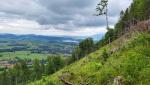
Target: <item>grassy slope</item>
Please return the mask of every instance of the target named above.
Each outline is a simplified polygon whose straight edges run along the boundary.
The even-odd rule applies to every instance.
[[[125,36],[115,41],[111,44],[104,47],[92,53],[86,57],[68,66],[52,75],[48,77],[42,77],[44,78],[40,80],[29,84],[30,85],[65,85],[59,80],[58,76],[61,76],[63,72],[71,72],[69,73],[73,74],[66,79],[68,81],[72,81],[76,84],[75,85],[85,85],[112,85],[113,83],[113,79],[118,76],[122,76],[124,85],[150,85],[150,39],[150,35],[146,34],[135,34],[130,38],[125,38]],[[101,64],[102,60],[101,62],[102,53],[104,49],[106,49],[108,53],[109,52],[113,50],[117,50],[116,51],[112,53],[104,64],[104,65]]]

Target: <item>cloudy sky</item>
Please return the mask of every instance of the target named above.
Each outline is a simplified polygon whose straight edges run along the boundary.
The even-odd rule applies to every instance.
[[[36,34],[40,35],[61,36],[89,36],[97,34],[104,34],[106,31],[105,26],[106,22],[104,16],[94,16],[92,15],[96,13],[95,10],[96,4],[101,0],[0,0],[0,33],[4,33],[23,34]],[[112,26],[117,22],[119,15],[119,14],[121,10],[125,10],[130,4],[132,0],[109,0],[109,25]]]

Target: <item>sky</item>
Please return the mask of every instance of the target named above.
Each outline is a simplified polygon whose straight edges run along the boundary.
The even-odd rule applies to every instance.
[[[105,16],[94,16],[96,13],[95,9],[97,4],[101,0],[0,0],[0,33],[22,34],[34,34],[38,35],[57,36],[90,36],[98,34],[103,34],[108,30],[104,29],[106,28],[106,23]],[[117,21],[118,21],[120,12],[122,10],[124,10],[131,4],[132,0],[109,0],[108,9],[109,24],[112,28]]]

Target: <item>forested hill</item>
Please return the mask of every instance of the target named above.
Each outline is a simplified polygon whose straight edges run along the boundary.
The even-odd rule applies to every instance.
[[[50,36],[36,35],[31,34],[29,35],[22,35],[8,34],[0,34],[0,40],[4,40],[5,41],[9,40],[20,41],[36,41],[51,42],[65,42],[66,41],[67,43],[67,40],[71,42],[76,42],[77,43],[82,40],[81,38],[71,37],[63,36],[65,37],[61,36]]]
[[[104,38],[97,43],[98,47],[101,47],[107,44],[108,44],[113,41],[120,37],[120,36],[125,34],[126,33],[130,32],[130,31],[138,29],[140,32],[140,30],[142,31],[147,28],[148,28],[147,25],[149,25],[149,23],[147,23],[146,27],[145,24],[146,23],[141,23],[140,26],[137,28],[133,28],[133,26],[138,25],[136,24],[142,21],[149,20],[150,18],[150,0],[133,0],[133,2],[125,11],[121,11],[120,14],[120,18],[119,20],[114,27],[114,29],[109,28],[107,33],[105,34]],[[144,27],[140,28],[142,26]],[[132,28],[134,29],[131,29]]]

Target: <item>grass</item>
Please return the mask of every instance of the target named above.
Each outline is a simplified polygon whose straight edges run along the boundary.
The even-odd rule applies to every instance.
[[[30,60],[37,59],[41,59],[39,60],[43,59],[48,58],[46,57],[52,54],[42,54],[34,53],[30,53],[30,51],[17,51],[15,52],[1,52],[0,55],[1,55],[0,60],[4,60],[15,59],[17,57],[21,59],[32,59]]]
[[[121,76],[123,80],[123,85],[150,85],[150,53],[150,35],[146,34],[135,34],[130,38],[122,40],[124,38],[121,38],[106,46],[92,53],[86,57],[64,68],[50,76],[44,77],[41,80],[30,83],[27,85],[65,85],[60,81],[59,76],[62,76],[64,72],[67,72],[71,74],[68,78],[64,78],[68,81],[73,82],[77,85],[113,85],[114,78],[118,77],[116,76]],[[106,61],[102,61],[103,54],[104,48],[108,53],[110,52],[114,49],[118,49],[116,51],[111,54],[109,54],[109,56]]]

